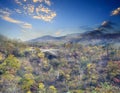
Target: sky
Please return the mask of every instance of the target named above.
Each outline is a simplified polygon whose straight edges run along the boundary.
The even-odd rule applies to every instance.
[[[20,39],[24,41],[32,39],[46,35],[58,36],[62,36],[67,34],[76,33],[81,33],[99,28],[99,27],[103,27],[112,28],[112,24],[114,27],[114,31],[118,31],[120,28],[120,0],[0,0],[0,34],[2,34],[10,38],[16,39]]]

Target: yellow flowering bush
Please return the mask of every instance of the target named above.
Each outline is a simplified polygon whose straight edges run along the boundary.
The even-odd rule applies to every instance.
[[[28,93],[33,93],[30,91],[30,90],[26,92]]]
[[[57,93],[57,89],[52,85],[49,87],[50,93]]]
[[[45,87],[43,83],[39,83],[39,89],[44,89],[44,87]]]

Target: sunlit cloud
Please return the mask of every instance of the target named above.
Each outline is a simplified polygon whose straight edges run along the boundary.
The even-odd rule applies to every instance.
[[[39,19],[50,22],[56,15],[55,13],[51,13],[50,15],[43,15],[33,16],[34,19]]]
[[[24,28],[32,29],[32,25],[28,23],[25,23],[21,26]]]
[[[3,9],[5,10],[1,9],[0,10],[0,17],[5,16],[9,16],[11,13],[12,12],[8,9]]]
[[[101,25],[97,28],[95,30],[101,31],[105,31],[109,30],[114,29],[114,25],[116,25],[116,24],[110,21],[103,21]]]
[[[111,15],[113,16],[118,15],[120,15],[120,7],[116,8],[118,9],[113,10]]]
[[[39,16],[40,12],[47,13],[51,12],[52,11],[48,8],[42,7],[44,6],[40,6],[36,8],[36,12]]]
[[[19,9],[15,9],[15,11],[16,13],[21,14],[23,12]]]
[[[15,0],[15,2],[19,5],[24,5],[19,1],[21,0]]]
[[[33,15],[34,9],[34,5],[30,4],[25,5],[23,6],[24,12],[25,14],[29,15]]]
[[[34,3],[39,2],[43,2],[43,0],[33,0]]]
[[[22,17],[27,17],[31,18],[35,20],[41,20],[47,22],[51,22],[56,16],[57,15],[56,12],[50,9],[51,3],[51,1],[49,0],[31,0],[34,2],[27,2],[30,0],[14,0],[17,6],[15,9],[6,8],[0,9],[0,18],[5,21],[11,23],[12,23],[19,26],[21,30],[21,32],[28,33],[28,31],[32,29],[32,24],[24,21],[25,20],[18,19],[21,17],[13,17],[17,15],[18,16],[22,15]],[[35,38],[33,37],[41,36],[37,34],[39,33],[30,33],[32,34],[28,36],[29,38],[31,37]],[[56,35],[58,35],[62,32],[56,32]]]
[[[34,3],[39,3],[37,2],[42,3],[44,3],[49,6],[51,6],[51,1],[49,0],[33,0]]]
[[[111,25],[115,24],[110,21],[104,21],[101,25],[101,27],[108,28],[110,29],[114,27]]]
[[[57,14],[48,8],[41,6],[40,6],[36,8],[36,14],[38,15],[34,15],[33,18],[36,19],[40,19],[46,21],[51,21],[56,15]]]
[[[50,6],[51,4],[50,0],[44,0],[45,3]]]
[[[61,31],[59,31],[54,34],[56,35],[60,35],[61,33]]]
[[[0,9],[0,18],[8,22],[16,24],[23,28],[26,28],[31,29],[32,27],[33,26],[29,23],[18,20],[15,19],[9,16],[11,15],[10,11],[7,11]]]
[[[56,16],[56,12],[55,12],[50,9],[51,8],[46,6],[51,6],[51,1],[49,0],[33,0],[33,2],[34,3],[24,3],[20,0],[15,0],[15,2],[23,8],[22,12],[20,9],[15,9],[16,13],[26,15],[34,19],[42,20],[48,22],[52,21]],[[35,6],[36,5],[32,4],[35,3],[39,4]],[[27,0],[24,0],[24,2],[27,2]]]
[[[3,16],[2,19],[9,22],[19,24],[23,23],[22,22],[18,20],[16,20],[8,16]]]
[[[107,21],[103,21],[101,25],[102,26],[106,26],[110,23]]]
[[[27,0],[24,0],[25,3]]]
[[[10,10],[5,10],[7,9],[4,10],[0,9],[0,15],[1,19],[2,19],[9,22],[19,24],[23,23],[22,22],[18,20],[16,20],[10,17],[11,13],[10,14]]]
[[[34,3],[38,2],[38,0],[33,0]]]

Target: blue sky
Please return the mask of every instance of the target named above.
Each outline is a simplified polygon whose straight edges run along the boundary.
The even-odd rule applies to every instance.
[[[80,33],[91,30],[96,29],[97,27],[101,25],[105,25],[108,21],[112,21],[112,22],[117,24],[116,30],[118,30],[120,26],[120,0],[0,0],[0,33],[7,36],[11,38],[20,39],[25,41],[31,39],[46,35],[59,36],[60,36],[73,33]]]

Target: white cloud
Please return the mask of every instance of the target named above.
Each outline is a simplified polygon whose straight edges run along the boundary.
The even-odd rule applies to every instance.
[[[20,0],[15,0],[15,2],[19,5],[23,5],[21,1],[20,3]]]
[[[33,0],[34,3],[40,2],[40,3],[44,1],[42,0]]]
[[[56,13],[51,10],[50,9],[45,7],[41,5],[37,7],[36,10],[36,14],[38,15],[34,15],[33,18],[36,19],[40,19],[46,21],[51,21],[56,15]]]
[[[51,6],[51,1],[49,0],[31,0],[34,2],[32,3],[28,3],[30,4],[24,3],[22,3],[23,1],[26,2],[29,0],[15,0],[16,3],[22,7],[22,10],[18,9],[15,9],[16,13],[26,15],[34,19],[37,19],[42,20],[48,22],[52,21],[54,17],[55,19],[56,15],[56,12],[52,11],[49,7],[46,7],[49,6]],[[39,5],[34,5],[33,3],[37,3]],[[48,5],[45,7],[45,4]]]
[[[12,16],[17,14],[26,15],[34,19],[42,20],[48,22],[52,21],[55,16],[56,18],[56,12],[52,11],[49,6],[51,6],[51,4],[50,0],[33,0],[34,3],[38,3],[36,6],[32,3],[27,4],[29,3],[25,3],[29,1],[27,0],[14,0],[16,4],[20,6],[20,7],[17,8],[13,10],[6,8],[0,9],[0,18],[5,21],[15,24],[19,26],[25,31],[22,32],[24,32],[28,29],[32,29],[32,24],[31,24],[27,22],[25,22],[21,20],[13,18]]]
[[[33,0],[34,3],[39,3],[37,2],[42,3],[44,3],[49,6],[51,6],[51,1],[49,0]]]
[[[33,0],[34,3],[38,2],[38,0]]]
[[[0,9],[0,15],[1,19],[2,19],[9,22],[13,23],[17,23],[18,24],[23,23],[21,21],[17,20],[14,19],[10,17],[11,13],[11,11],[7,9],[3,10],[4,9]]]
[[[0,9],[0,16],[8,16],[13,12],[11,11],[10,10],[6,8],[7,9],[2,10],[4,9]]]
[[[16,24],[23,28],[26,28],[31,29],[32,27],[33,26],[29,23],[18,20],[15,19],[9,16],[12,14],[8,11],[0,9],[0,18],[8,22]]]
[[[50,0],[44,0],[45,3],[50,6],[51,4]]]
[[[24,0],[25,3],[27,0]]]
[[[113,28],[114,23],[110,21],[103,21],[101,25],[98,29],[100,30],[107,29],[113,29],[114,27]]]
[[[104,26],[108,25],[108,21],[102,21],[104,22],[100,25]]]
[[[56,13],[52,13],[49,15],[43,15],[33,16],[34,19],[41,19],[41,20],[50,22],[56,15]]]
[[[4,20],[12,23],[21,24],[22,22],[18,20],[16,20],[8,16],[2,16],[1,18]]]
[[[48,13],[52,11],[48,8],[42,7],[44,6],[40,6],[36,8],[36,12],[39,16],[39,12],[41,12]]]
[[[56,35],[60,35],[61,33],[61,31],[59,31],[54,34]]]
[[[118,9],[113,10],[111,15],[113,16],[118,15],[120,15],[120,7],[116,8]]]
[[[22,28],[25,28],[32,29],[32,25],[28,23],[24,23],[22,26]]]
[[[15,9],[15,11],[16,13],[21,14],[23,12],[19,9]]]
[[[34,9],[34,5],[30,4],[25,5],[23,6],[24,12],[25,13],[28,15],[33,15]]]

